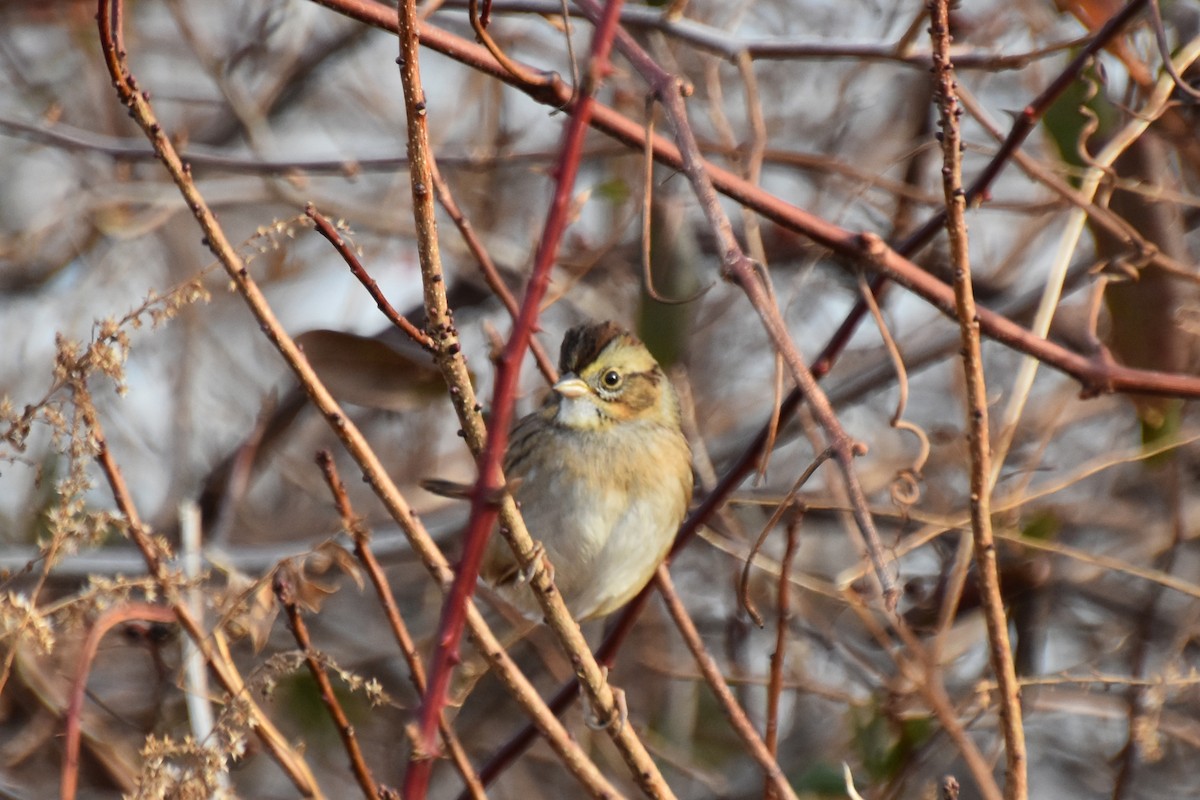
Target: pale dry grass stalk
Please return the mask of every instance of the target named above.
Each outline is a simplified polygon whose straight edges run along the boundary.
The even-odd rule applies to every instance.
[[[366,800],[373,800],[379,795],[379,788],[366,762],[355,731],[337,697],[318,652],[313,646],[295,594],[295,588],[289,575],[290,571],[282,566],[275,571],[272,581],[272,589],[284,611],[290,628],[303,656],[306,665],[318,688],[320,698],[329,713],[349,759],[351,770]]]

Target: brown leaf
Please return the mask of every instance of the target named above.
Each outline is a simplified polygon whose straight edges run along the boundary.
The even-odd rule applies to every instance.
[[[358,561],[353,554],[333,540],[328,540],[316,548],[312,554],[306,559],[306,572],[310,570],[316,574],[322,574],[335,567],[352,579],[361,591],[365,585],[363,574]]]
[[[226,609],[222,623],[232,637],[249,637],[256,653],[266,645],[278,611],[278,606],[269,578],[254,581],[242,573],[230,570],[227,573],[227,584],[218,601],[218,607]]]

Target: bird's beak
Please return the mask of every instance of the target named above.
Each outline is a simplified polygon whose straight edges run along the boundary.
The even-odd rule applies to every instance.
[[[564,376],[553,386],[553,390],[565,398],[571,399],[581,397],[589,392],[589,387],[583,380],[571,373]]]

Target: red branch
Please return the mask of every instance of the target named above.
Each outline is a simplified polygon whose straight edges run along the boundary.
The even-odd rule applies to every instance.
[[[176,623],[176,616],[170,608],[141,602],[131,602],[107,610],[96,619],[89,630],[80,654],[66,714],[65,751],[60,796],[64,800],[70,800],[76,796],[78,777],[82,716],[88,677],[101,640],[114,627],[123,622],[135,620],[145,620],[163,623]]]
[[[422,747],[431,753],[436,744],[437,720],[446,702],[448,685],[464,627],[467,603],[473,593],[487,541],[495,527],[498,511],[494,503],[495,494],[503,490],[502,461],[507,443],[521,363],[535,329],[541,301],[547,290],[560,239],[568,223],[575,180],[582,154],[582,144],[594,109],[594,90],[610,68],[608,56],[615,33],[621,0],[611,0],[593,38],[590,70],[573,106],[554,173],[557,184],[535,258],[532,274],[513,331],[498,361],[487,445],[479,465],[479,477],[471,496],[471,514],[464,540],[464,552],[445,603],[437,637],[437,646],[419,722]],[[411,778],[418,764],[408,771]],[[410,784],[406,779],[406,797]]]

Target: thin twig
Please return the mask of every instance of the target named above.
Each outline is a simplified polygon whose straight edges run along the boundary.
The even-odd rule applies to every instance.
[[[643,289],[652,300],[663,305],[684,305],[690,303],[704,295],[711,288],[711,284],[698,289],[692,295],[682,298],[668,298],[659,294],[654,285],[652,263],[652,252],[654,240],[653,224],[654,154],[651,146],[642,149],[642,164],[643,192],[640,206],[641,214],[640,258],[641,264]],[[654,140],[654,121],[653,100],[648,100],[646,106],[645,139],[648,145]]]
[[[879,304],[863,276],[859,275],[858,280],[861,301],[867,305],[878,330],[888,356],[894,368],[898,393],[896,407],[888,421],[894,429],[906,431],[917,439],[919,450],[910,466],[901,471],[898,481],[893,484],[893,498],[903,501],[903,505],[911,505],[916,502],[917,485],[931,450],[928,436],[922,428],[904,418],[908,397],[908,376],[901,353],[885,321]],[[904,493],[903,485],[908,485],[912,490]]]
[[[353,727],[339,701],[319,656],[312,646],[311,639],[295,598],[294,588],[287,574],[289,561],[276,569],[272,581],[272,588],[287,617],[289,627],[302,652],[309,671],[317,685],[320,697],[334,723],[350,761],[351,769],[366,799],[373,800],[378,796],[378,788],[369,768],[366,764]]]
[[[344,529],[352,538],[355,554],[372,584],[401,653],[409,669],[411,682],[419,695],[425,693],[426,677],[416,645],[401,615],[390,585],[371,547],[370,534],[359,517],[354,512],[344,485],[339,476],[331,452],[323,449],[317,453],[316,461],[330,490]],[[481,800],[486,796],[485,790],[454,730],[443,716],[439,723],[441,735],[450,757],[463,779],[467,796]]]
[[[1128,224],[1107,209],[1096,205],[1094,200],[1103,180],[1109,175],[1111,166],[1168,108],[1173,88],[1173,82],[1169,75],[1160,78],[1154,90],[1135,116],[1110,138],[1098,154],[1089,158],[1090,166],[1081,178],[1078,190],[1065,194],[1073,205],[1061,230],[1055,256],[1045,281],[1045,286],[1031,330],[1034,335],[1046,337],[1057,310],[1069,264],[1078,247],[1079,241],[1089,220],[1104,227],[1121,239],[1129,238]],[[993,486],[998,481],[1000,470],[1032,388],[1035,375],[1040,364],[1037,358],[1025,358],[1017,371],[996,445],[996,462],[990,479]],[[1152,259],[1163,268],[1192,270],[1181,264],[1167,263],[1165,255],[1135,233],[1133,240],[1140,251],[1157,253]],[[1178,68],[1185,69],[1200,55],[1200,39],[1193,39],[1177,56]],[[1054,182],[1046,181],[1051,188],[1060,191]],[[1022,164],[1030,173],[1036,175],[1031,166]]]
[[[478,40],[485,46],[498,63],[502,65],[514,78],[523,82],[529,82],[538,79],[528,68],[508,57],[494,40],[487,29],[487,12],[485,7],[485,13],[482,18],[478,12],[477,7],[479,0],[468,0],[470,22]],[[486,3],[489,8],[491,3]]]
[[[769,753],[778,761],[778,739],[779,705],[783,687],[783,673],[786,660],[789,625],[791,618],[791,573],[798,540],[799,527],[803,517],[803,508],[799,508],[787,525],[785,550],[780,565],[780,572],[776,593],[776,629],[775,648],[771,658],[767,696],[767,718],[764,737],[764,743]],[[779,800],[773,785],[768,779],[764,787],[764,800]]]
[[[1005,741],[1005,797],[1009,800],[1025,800],[1028,794],[1027,762],[1020,699],[999,578],[994,537],[992,532],[991,461],[988,402],[973,289],[965,217],[966,199],[962,184],[962,140],[958,121],[963,113],[957,99],[953,65],[949,59],[950,39],[949,0],[932,0],[929,6],[931,20],[930,29],[933,45],[933,68],[944,162],[942,173],[946,207],[946,227],[949,240],[962,345],[962,354],[967,393],[967,422],[970,453],[971,518],[973,539],[961,538],[960,549],[973,540],[979,590],[987,629],[991,666],[1000,688],[1000,719]]]
[[[799,492],[819,467],[835,455],[831,448],[826,448],[814,458],[793,484],[781,501],[777,504],[771,516],[765,523],[745,559],[739,583],[739,597],[743,607],[759,627],[763,627],[763,618],[751,601],[749,594],[749,577],[752,566],[767,537],[787,512],[792,510]]]
[[[741,145],[746,153],[744,166],[746,180],[753,185],[760,185],[767,139],[767,129],[752,59],[748,53],[744,52],[735,60],[744,85],[746,115],[750,124],[751,135],[749,143]],[[766,253],[760,224],[757,214],[743,207],[743,219],[746,240],[752,257],[765,268],[767,264]]]
[[[377,283],[362,265],[357,255],[334,225],[316,209],[314,204],[308,203],[305,208],[305,214],[312,220],[317,231],[328,240],[342,257],[351,271],[375,301],[378,308],[390,322],[402,331],[413,341],[427,351],[433,351],[434,344],[428,335],[419,330],[393,307],[379,288]]]
[[[696,661],[708,684],[716,696],[732,727],[750,754],[761,767],[767,779],[780,797],[796,800],[796,795],[773,755],[768,749],[728,687],[717,663],[705,647],[699,632],[675,590],[666,564],[658,566],[655,576],[655,584],[671,617]]]
[[[1167,41],[1160,6],[1159,0],[1150,0],[1152,27],[1164,69],[1173,81],[1176,87],[1194,100],[1200,99],[1200,92],[1187,83],[1172,62],[1170,47]]]

